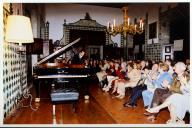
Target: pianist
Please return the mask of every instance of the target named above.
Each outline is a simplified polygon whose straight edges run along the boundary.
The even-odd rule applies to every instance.
[[[74,64],[83,64],[84,63],[84,59],[83,58],[85,53],[84,50],[82,50],[78,53],[80,54],[75,54],[73,58],[72,59],[71,63]]]

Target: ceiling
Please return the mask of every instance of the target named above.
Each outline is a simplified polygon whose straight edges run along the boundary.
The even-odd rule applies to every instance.
[[[136,3],[72,3],[75,4],[90,5],[99,6],[108,7],[117,8],[121,8],[128,5],[134,4]],[[27,5],[32,6],[37,6],[47,4],[45,3],[32,3],[34,4],[29,3],[25,3],[26,7]],[[62,4],[60,3],[52,3],[55,4]],[[65,4],[64,2],[63,4]]]
[[[157,4],[161,4],[163,3],[153,2],[144,2],[140,3],[142,2],[138,3],[140,2],[136,3],[131,3],[133,2],[129,3],[131,2],[128,3],[124,2],[125,3],[121,2],[116,3],[118,2],[114,3],[116,2],[106,3],[108,2],[102,3],[77,3],[79,2],[73,4],[81,4],[88,5],[101,6],[106,7],[119,8],[120,9],[125,6],[134,5],[140,5],[138,4],[142,5],[146,5],[146,6],[150,4],[155,4],[153,5]],[[33,3],[33,4],[38,6],[38,5],[42,4],[40,3]],[[45,4],[46,3],[41,3],[43,4],[41,5]],[[58,4],[62,4],[60,3],[55,3]],[[167,4],[171,4],[169,3],[164,3]],[[31,2],[29,5],[31,6]]]
[[[84,3],[88,5],[102,6],[107,7],[118,8],[122,8],[124,6],[130,5],[130,3]],[[132,4],[132,3],[131,2],[131,4]]]

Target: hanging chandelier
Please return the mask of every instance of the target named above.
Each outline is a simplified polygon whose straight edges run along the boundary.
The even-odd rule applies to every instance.
[[[130,21],[130,18],[128,16],[128,7],[126,6],[122,8],[124,15],[124,19],[123,24],[117,25],[116,26],[115,18],[112,25],[109,21],[108,23],[107,30],[110,35],[114,36],[120,33],[122,33],[124,36],[125,37],[128,35],[126,34],[131,35],[135,35],[136,33],[140,34],[144,32],[143,31],[144,24],[142,19],[138,20],[140,21],[138,23],[135,19],[134,22],[134,23],[133,25]]]

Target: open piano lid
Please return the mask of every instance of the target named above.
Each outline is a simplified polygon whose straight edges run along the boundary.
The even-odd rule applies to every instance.
[[[79,37],[78,39],[77,39],[71,43],[70,43],[66,45],[62,48],[51,54],[41,60],[34,65],[39,65],[45,62],[54,57],[56,57],[63,53],[63,51],[64,51],[71,46],[77,43],[80,39]]]

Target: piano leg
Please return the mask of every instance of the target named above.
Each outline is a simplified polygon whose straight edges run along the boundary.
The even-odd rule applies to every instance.
[[[35,86],[36,96],[35,101],[36,103],[40,102],[40,80],[39,79],[35,79]]]
[[[54,118],[56,115],[55,109],[55,105],[53,105],[53,111],[52,109],[53,113],[52,112]]]
[[[88,78],[83,81],[85,82],[81,82],[85,84],[83,84],[84,92],[84,98],[85,100],[89,100],[89,84],[90,82]]]

